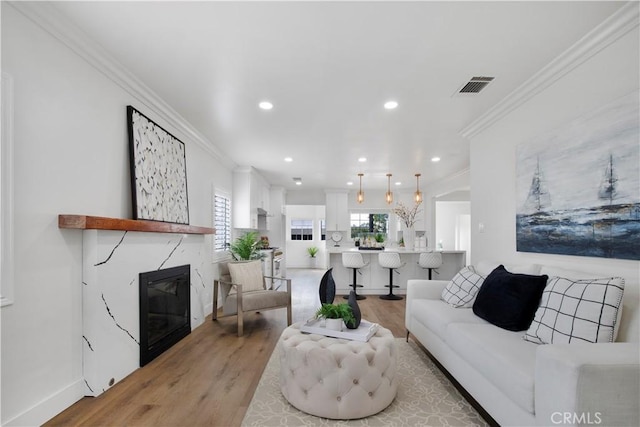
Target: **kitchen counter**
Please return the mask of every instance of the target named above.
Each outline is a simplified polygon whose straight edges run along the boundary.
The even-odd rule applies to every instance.
[[[357,283],[363,285],[357,292],[364,295],[379,295],[388,293],[389,274],[389,270],[378,265],[377,255],[381,253],[399,253],[404,266],[396,270],[400,274],[394,274],[394,285],[401,286],[394,289],[394,293],[402,295],[406,292],[406,284],[408,279],[426,279],[429,271],[418,266],[419,254],[425,252],[432,252],[427,250],[410,250],[399,247],[386,248],[382,250],[363,250],[353,247],[327,247],[328,259],[327,268],[333,268],[332,274],[336,284],[336,293],[341,294],[348,294],[353,275],[352,269],[343,267],[342,262],[342,252],[357,252],[362,254],[365,262],[370,263],[359,271],[363,274],[357,274]],[[466,251],[448,250],[438,251],[443,254],[443,266],[433,271],[433,279],[450,280],[461,269],[466,265]]]

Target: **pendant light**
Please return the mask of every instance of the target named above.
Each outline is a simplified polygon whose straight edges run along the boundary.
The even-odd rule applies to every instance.
[[[364,202],[364,193],[362,190],[362,177],[364,174],[362,173],[360,173],[358,174],[360,182],[359,190],[357,194],[357,201],[360,205],[361,204]]]
[[[422,174],[419,173],[415,174],[416,178],[416,183],[417,181],[416,187],[416,191],[414,194],[414,200],[416,204],[422,202],[423,198],[422,199],[422,194],[419,187],[419,179],[421,175]]]
[[[392,175],[392,174],[389,173],[385,175],[388,177],[388,187],[387,191],[385,195],[385,199],[386,203],[390,205],[392,202],[393,204],[393,194],[390,189],[390,179]]]

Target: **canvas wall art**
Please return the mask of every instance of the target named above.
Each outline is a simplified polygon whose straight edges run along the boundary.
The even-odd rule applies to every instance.
[[[517,148],[516,170],[517,174],[516,235],[518,251],[638,260],[640,256],[640,177],[639,93],[634,92]]]
[[[183,143],[131,106],[127,106],[127,111],[131,172],[134,219],[142,219],[184,224],[189,224],[185,147]]]

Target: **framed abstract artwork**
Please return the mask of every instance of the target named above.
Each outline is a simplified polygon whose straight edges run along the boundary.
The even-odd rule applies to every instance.
[[[635,92],[582,116],[530,142],[518,146],[516,164],[517,181],[516,220],[516,245],[518,251],[636,260],[640,259],[640,173],[639,94]]]
[[[128,105],[127,110],[128,132],[130,155],[133,213],[134,219],[159,221],[182,224],[189,224],[185,145],[168,132],[133,107]]]

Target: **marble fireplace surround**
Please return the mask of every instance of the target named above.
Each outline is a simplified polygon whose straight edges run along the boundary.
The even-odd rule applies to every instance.
[[[140,350],[139,311],[139,273],[190,264],[190,279],[191,325],[192,329],[203,323],[211,296],[204,279],[210,262],[205,244],[204,234],[214,234],[214,230],[209,228],[149,221],[117,219],[76,215],[59,215],[58,222],[59,228],[81,229],[83,234],[83,271],[82,275],[83,327],[83,372],[86,396],[97,396],[139,368]]]

